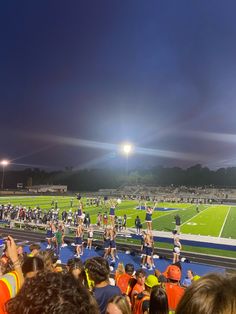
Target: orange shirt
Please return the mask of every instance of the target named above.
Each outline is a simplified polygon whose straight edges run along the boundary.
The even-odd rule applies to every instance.
[[[126,273],[123,274],[122,274],[117,278],[116,283],[116,284],[120,289],[122,293],[123,295],[123,293],[127,293],[127,290],[130,279],[132,276]]]
[[[5,309],[5,304],[7,301],[15,296],[19,290],[21,285],[20,283],[20,279],[18,273],[15,271],[8,273],[0,277],[0,292],[1,290],[0,297],[0,314],[4,314],[7,313]]]
[[[165,290],[167,295],[169,307],[169,310],[176,310],[178,304],[184,294],[185,290],[183,287],[179,287],[181,286],[168,282],[170,283],[165,283]]]

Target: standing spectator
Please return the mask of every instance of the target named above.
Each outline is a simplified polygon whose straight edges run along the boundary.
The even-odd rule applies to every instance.
[[[168,298],[169,310],[174,311],[175,311],[181,299],[184,294],[185,289],[184,288],[180,286],[181,275],[181,271],[179,267],[175,265],[170,265],[167,270],[167,276],[168,282],[165,283],[165,290]]]
[[[148,314],[149,310],[150,297],[151,291],[153,287],[159,285],[159,283],[157,277],[153,275],[150,275],[146,278],[145,283],[145,289],[135,297],[135,299],[133,302],[133,314]]]
[[[131,302],[133,305],[135,297],[145,289],[145,284],[146,274],[144,270],[142,269],[140,269],[136,271],[135,276],[137,281],[132,290],[131,295]]]
[[[114,296],[109,300],[106,311],[106,314],[131,314],[131,308],[129,303],[125,297],[123,296]]]
[[[55,273],[51,272],[41,272],[29,280],[27,280],[22,288],[16,296],[7,303],[7,314],[31,314],[35,313],[46,314],[70,314],[74,313],[79,314],[99,314],[98,308],[94,299],[86,288],[81,285],[71,274],[64,274],[60,272]]]
[[[180,233],[181,219],[179,215],[177,213],[174,218],[175,220],[175,229],[177,233],[177,234],[181,234]]]
[[[149,314],[167,314],[169,313],[168,300],[165,290],[159,286],[154,286],[152,289],[150,299],[149,310]]]
[[[138,215],[135,220],[136,234],[139,235],[142,227],[141,221]]]
[[[214,314],[218,313],[223,314],[236,314],[236,276],[227,276],[220,274],[215,273],[211,273],[207,275],[202,277],[198,280],[192,283],[186,290],[184,295],[179,303],[175,313],[178,314]]]
[[[24,280],[20,262],[18,258],[17,248],[14,240],[12,237],[8,236],[6,243],[6,248],[7,254],[13,265],[13,267],[14,271],[12,271],[0,277],[0,314],[4,314],[7,313],[5,306],[5,304],[8,300],[16,295],[20,289],[22,285]]]
[[[85,270],[87,274],[89,281],[90,281],[94,282],[94,286],[93,289],[94,295],[99,307],[101,314],[105,314],[106,309],[107,305],[109,299],[115,295],[121,295],[121,292],[119,288],[115,286],[111,286],[109,283],[109,277],[110,271],[108,262],[103,258],[101,257],[95,257],[91,259],[88,259],[85,263]]]
[[[125,273],[121,274],[117,277],[116,284],[120,289],[123,295],[124,294],[128,294],[128,289],[129,283],[131,278],[133,278],[134,269],[134,265],[132,264],[126,264],[125,267]]]

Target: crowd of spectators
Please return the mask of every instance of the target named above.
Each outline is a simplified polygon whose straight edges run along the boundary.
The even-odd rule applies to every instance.
[[[196,276],[189,269],[187,279],[182,283],[181,279],[182,271],[180,263],[170,264],[162,274],[157,270],[148,276],[144,269],[135,270],[133,264],[119,264],[114,277],[111,279],[110,268],[107,260],[99,256],[87,259],[84,263],[78,258],[69,259],[66,266],[55,261],[51,250],[41,251],[40,247],[36,244],[31,245],[29,254],[25,253],[22,247],[17,247],[13,238],[8,235],[0,262],[1,275],[0,280],[0,314],[19,314],[57,314],[78,313],[95,314],[100,313],[105,314],[139,314],[143,313],[158,314],[166,314],[170,313],[183,314],[231,314],[236,313],[236,276],[228,276],[220,274],[209,274],[200,278]]]

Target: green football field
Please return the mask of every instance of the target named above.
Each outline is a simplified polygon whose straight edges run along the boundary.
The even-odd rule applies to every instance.
[[[156,207],[167,208],[175,208],[175,210],[158,211],[154,211],[153,216],[153,229],[163,231],[172,231],[175,226],[174,217],[177,213],[181,218],[181,233],[211,236],[236,239],[236,230],[235,226],[236,222],[236,206],[222,205],[203,205],[199,206],[200,212],[196,212],[196,205],[189,204],[158,203]],[[30,196],[26,197],[0,197],[0,204],[5,204],[10,203],[16,205],[20,205],[33,208],[39,206],[43,209],[50,209],[51,207],[52,200],[56,201],[61,213],[64,209],[69,210],[70,206],[71,197],[66,196],[62,197],[43,196]],[[116,210],[116,215],[119,216],[127,215],[127,227],[134,227],[134,223],[136,216],[140,217],[143,224],[143,228],[145,228],[145,211],[136,209],[138,205],[137,201],[122,201]],[[102,212],[109,211],[109,206],[105,207],[85,206],[84,211],[90,213],[91,221],[92,223],[96,223],[97,215],[98,211]],[[73,200],[73,211],[77,210],[78,206],[78,201],[75,197]],[[82,199],[83,203],[86,204],[86,200]]]

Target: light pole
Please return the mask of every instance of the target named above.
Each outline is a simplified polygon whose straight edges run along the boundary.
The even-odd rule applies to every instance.
[[[9,161],[7,160],[2,160],[0,163],[2,166],[2,175],[1,188],[3,191],[4,187],[4,182],[5,168],[9,163]]]

